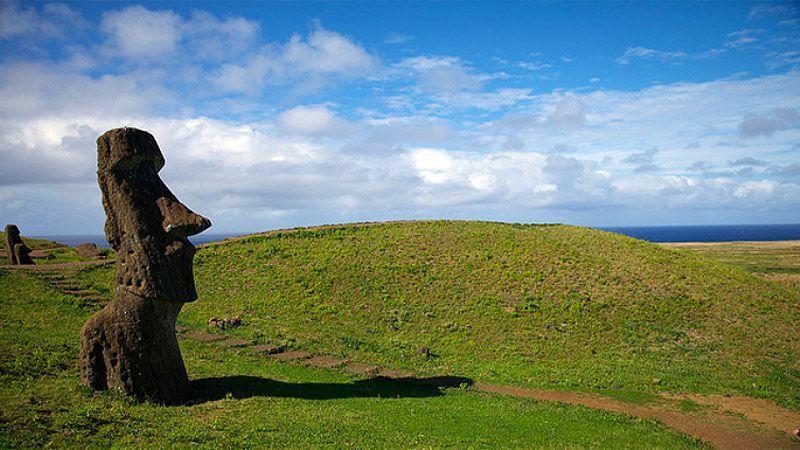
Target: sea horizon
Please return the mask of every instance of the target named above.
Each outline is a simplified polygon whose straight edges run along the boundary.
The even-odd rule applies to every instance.
[[[800,239],[800,223],[794,224],[749,224],[695,225],[647,226],[599,226],[591,228],[612,232],[656,243],[689,242],[769,241],[795,240]],[[109,245],[102,234],[61,234],[59,235],[37,235],[29,237],[51,240],[72,246],[84,243],[95,243],[99,247],[108,248]],[[221,233],[205,233],[189,238],[193,244],[198,245],[221,241],[229,238],[253,234],[264,233],[272,230],[261,231]]]

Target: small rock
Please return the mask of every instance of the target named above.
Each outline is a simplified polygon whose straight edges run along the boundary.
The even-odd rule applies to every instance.
[[[800,428],[793,430],[793,434],[797,437],[800,438]]]
[[[221,329],[228,329],[235,328],[241,325],[242,321],[240,317],[236,317],[228,318],[224,318],[220,319],[215,317],[210,318],[207,325],[217,327]]]
[[[252,351],[255,353],[270,355],[283,352],[285,349],[285,347],[266,344],[256,345],[252,347]]]
[[[74,248],[79,255],[83,258],[92,259],[101,257],[102,252],[98,248],[96,244],[92,243],[85,243],[74,246]]]
[[[417,350],[417,354],[421,356],[423,356],[427,358],[430,357],[430,349],[427,347],[422,347]]]

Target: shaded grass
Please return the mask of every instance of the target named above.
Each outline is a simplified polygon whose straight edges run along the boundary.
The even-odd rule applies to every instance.
[[[515,447],[697,448],[698,442],[673,432],[656,423],[575,407],[477,393],[463,388],[443,388],[454,384],[412,385],[377,379],[362,380],[339,373],[282,363],[205,343],[185,341],[180,344],[197,394],[191,404],[171,407],[132,402],[112,393],[92,394],[77,384],[77,337],[81,324],[92,311],[76,305],[69,297],[58,295],[30,274],[0,271],[0,447],[153,447],[276,447],[285,448],[358,447],[406,448],[411,447]]]

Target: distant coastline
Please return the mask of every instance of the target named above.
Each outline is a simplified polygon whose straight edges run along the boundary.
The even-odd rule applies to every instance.
[[[742,241],[772,241],[795,240],[800,239],[800,224],[773,224],[769,225],[739,225],[663,226],[593,227],[598,229],[621,234],[656,243],[687,242],[719,242]],[[103,235],[42,235],[33,237],[56,241],[72,246],[83,243],[92,242],[107,249],[108,245]],[[196,245],[221,241],[225,239],[253,233],[242,233],[218,234],[202,234],[192,237],[191,241]]]

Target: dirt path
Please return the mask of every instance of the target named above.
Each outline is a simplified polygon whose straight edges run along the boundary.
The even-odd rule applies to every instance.
[[[47,264],[42,263],[38,264],[16,265],[0,265],[0,269],[37,271],[38,272],[57,271],[65,269],[72,269],[85,267],[98,266],[114,263],[114,260],[94,260],[90,261],[75,261],[59,263]]]
[[[682,395],[663,394],[664,402],[644,405],[628,403],[603,395],[579,392],[535,389],[476,382],[469,382],[471,389],[480,392],[577,405],[645,419],[657,420],[678,431],[692,436],[721,449],[800,449],[800,440],[792,436],[793,429],[800,425],[800,413],[782,407],[768,400],[745,397],[727,397],[716,395],[705,396],[693,394]],[[186,330],[182,337],[216,343],[227,348],[245,350],[278,361],[330,370],[338,370],[357,375],[389,378],[405,383],[427,383],[430,378],[419,378],[410,372],[393,370],[374,365],[351,362],[348,358],[339,359],[316,355],[300,350],[289,350],[272,346],[241,345],[241,340],[234,338],[224,339],[222,334]],[[696,411],[688,412],[680,410],[681,400],[689,400],[703,406]],[[456,387],[467,378],[449,377],[460,381],[451,386]]]
[[[720,449],[767,449],[800,448],[800,440],[791,440],[791,428],[784,432],[785,426],[775,426],[782,418],[798,414],[765,400],[746,398],[747,400],[759,402],[758,413],[748,408],[747,403],[725,402],[718,401],[722,396],[709,396],[691,395],[692,400],[705,405],[715,407],[711,410],[689,413],[680,411],[678,405],[672,402],[661,405],[637,405],[594,394],[576,392],[543,390],[475,383],[475,387],[481,391],[539,400],[560,402],[629,415],[645,419],[655,419],[676,430],[695,437]],[[732,414],[739,413],[745,415],[746,419]],[[761,420],[751,421],[753,416],[766,420]]]
[[[721,449],[800,449],[800,439],[792,435],[794,429],[800,427],[800,413],[782,407],[768,400],[745,397],[728,397],[717,395],[679,394],[662,394],[663,401],[651,404],[634,404],[597,394],[580,392],[537,389],[473,382],[465,378],[451,377],[433,377],[437,379],[453,378],[454,382],[443,386],[456,387],[466,382],[477,392],[496,394],[576,405],[646,419],[657,420],[678,431],[692,436]],[[232,351],[245,351],[278,361],[329,370],[337,370],[361,376],[378,376],[404,383],[427,383],[433,378],[420,378],[409,372],[397,370],[318,355],[297,349],[280,348],[268,345],[255,345],[251,342],[216,333],[179,326],[175,328],[181,339],[191,339],[224,347]],[[99,305],[109,300],[83,286],[73,278],[74,270],[86,266],[108,264],[108,260],[35,266],[7,266],[17,270],[33,270],[56,290]],[[693,411],[682,410],[681,402],[688,400],[702,406]]]

